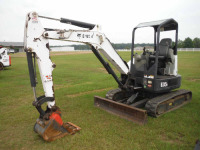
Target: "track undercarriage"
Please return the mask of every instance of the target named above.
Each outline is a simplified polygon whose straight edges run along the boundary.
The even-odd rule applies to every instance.
[[[132,94],[124,91],[118,88],[118,89],[111,90],[106,94],[106,98],[99,97],[95,96],[95,106],[99,107],[113,114],[115,114],[121,117],[126,119],[140,124],[144,124],[147,123],[147,114],[154,117],[158,117],[161,115],[174,110],[182,106],[191,101],[192,97],[192,92],[188,90],[183,89],[169,92],[155,95],[155,94],[148,97],[143,94],[139,93]]]

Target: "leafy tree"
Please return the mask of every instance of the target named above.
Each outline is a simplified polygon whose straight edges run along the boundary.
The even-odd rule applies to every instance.
[[[175,47],[175,43],[176,42],[172,41],[172,48]]]
[[[183,48],[183,47],[184,42],[183,41],[179,39],[178,42],[178,48]]]
[[[196,38],[192,40],[192,39],[188,37],[189,38],[187,38],[183,41],[179,39],[178,42],[178,48],[200,48],[200,38]],[[131,49],[132,45],[132,43],[112,43],[112,45],[114,48],[115,49]],[[69,45],[73,47],[74,47],[75,50],[88,50],[92,49],[87,45],[84,45],[80,44],[81,45]],[[149,47],[154,47],[154,44],[152,43],[135,43],[135,47],[146,47],[151,46]],[[175,42],[172,42],[172,47],[176,46],[175,45]],[[54,47],[56,47],[55,45]]]
[[[193,39],[193,44],[194,48],[200,48],[200,38],[197,38],[197,37]]]
[[[185,39],[183,43],[183,48],[193,48],[193,43],[192,39],[188,37],[188,38]]]
[[[112,42],[112,47],[113,45],[114,49],[131,49],[132,44],[130,43],[115,43],[117,44],[113,43]],[[72,45],[70,46],[74,47],[75,50],[90,50],[91,48],[87,45]],[[139,47],[152,46],[153,48],[154,44],[150,43],[143,43],[141,44],[135,44],[135,47]]]

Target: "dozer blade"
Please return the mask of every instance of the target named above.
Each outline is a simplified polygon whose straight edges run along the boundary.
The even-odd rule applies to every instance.
[[[74,134],[81,129],[81,128],[69,122],[65,123],[63,123],[61,118],[60,115],[56,114],[57,113],[52,113],[49,120],[45,121],[47,120],[41,119],[37,119],[36,123],[34,127],[34,131],[40,135],[41,136],[42,136],[45,141],[53,141],[59,138],[61,138],[69,134]]]
[[[128,120],[139,124],[143,124],[147,123],[147,114],[146,110],[141,109],[134,107],[133,107],[120,103],[104,98],[97,96],[95,96],[94,99],[94,105],[103,109],[110,113],[114,114],[120,117]]]

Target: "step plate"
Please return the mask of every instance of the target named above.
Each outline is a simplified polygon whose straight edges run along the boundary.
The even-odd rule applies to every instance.
[[[97,96],[95,96],[94,99],[94,104],[95,106],[107,111],[108,112],[118,116],[122,118],[126,119],[135,123],[142,124],[146,124],[147,122],[147,111],[145,110],[134,107],[133,107],[120,103],[104,98]]]

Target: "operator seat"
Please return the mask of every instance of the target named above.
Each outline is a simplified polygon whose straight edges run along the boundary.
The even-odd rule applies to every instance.
[[[175,60],[174,56],[174,52],[172,48],[172,39],[168,38],[165,38],[161,40],[159,46],[158,63],[158,75],[172,74],[171,73],[171,72],[169,68],[173,65]],[[155,53],[154,55],[150,55],[149,59],[150,61],[150,66],[154,64],[155,60]]]
[[[173,66],[175,61],[174,52],[172,48],[172,40],[169,38],[165,38],[160,41],[159,48],[159,55],[157,56],[162,57],[164,57],[158,61],[158,75],[166,75],[164,74],[168,75],[172,74],[172,71],[170,71],[172,67]]]
[[[163,75],[167,74],[168,75],[172,74],[172,70],[171,72],[170,69],[174,62],[174,52],[172,48],[171,50],[172,44],[172,40],[169,38],[165,38],[161,40],[159,46],[158,62],[158,66],[157,73],[159,75]],[[147,70],[155,63],[155,59],[156,57],[154,52],[154,54],[148,53],[144,54],[144,53],[140,55],[136,53],[135,56],[135,62],[133,66],[134,66],[134,69],[131,70],[135,70],[133,74],[137,77],[144,77],[144,73],[147,68]]]
[[[164,38],[166,39],[162,39],[160,42],[159,47],[159,56],[164,56],[166,59],[169,55],[169,50],[172,46],[172,40],[169,38]]]
[[[159,51],[158,58],[159,60],[163,60],[167,58],[169,58],[170,54],[168,53],[170,53],[169,49],[172,48],[172,41],[170,38],[164,38],[166,39],[162,39],[160,42],[159,47]],[[153,60],[155,60],[155,53],[152,55],[150,55],[150,59]],[[170,50],[174,51],[172,49]]]
[[[169,38],[164,38],[166,39],[162,39],[160,42],[159,49],[159,57],[164,57],[165,61],[165,62],[169,62],[173,64],[175,60],[174,55],[174,50],[172,48],[172,40]]]

